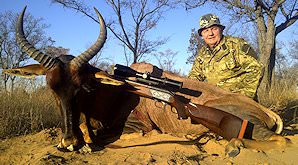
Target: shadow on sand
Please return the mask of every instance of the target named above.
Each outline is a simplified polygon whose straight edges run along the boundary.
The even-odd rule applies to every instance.
[[[283,135],[293,135],[298,134],[298,100],[296,101],[295,101],[289,106],[281,113],[281,117],[284,121],[284,128]]]

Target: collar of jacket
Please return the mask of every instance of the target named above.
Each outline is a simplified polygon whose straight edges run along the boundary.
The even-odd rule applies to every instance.
[[[212,51],[209,47],[205,42],[204,49],[209,52],[210,52],[210,55],[213,55],[217,53],[220,49],[225,49],[223,50],[227,49],[227,46],[225,44],[227,40],[227,37],[223,35],[218,45],[217,44],[213,50]]]

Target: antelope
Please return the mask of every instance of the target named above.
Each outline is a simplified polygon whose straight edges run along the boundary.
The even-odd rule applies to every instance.
[[[62,116],[62,136],[61,141],[57,147],[62,150],[66,149],[72,151],[78,148],[83,148],[82,144],[103,143],[103,141],[109,137],[116,137],[121,135],[126,121],[131,111],[139,107],[146,106],[140,97],[125,91],[122,86],[122,82],[109,78],[106,72],[99,69],[88,64],[88,61],[98,53],[104,44],[107,36],[105,23],[100,13],[95,8],[100,24],[100,34],[96,42],[87,50],[76,57],[71,55],[58,55],[54,58],[46,54],[35,48],[29,43],[24,34],[23,27],[23,19],[26,8],[25,6],[19,17],[17,24],[17,42],[22,50],[39,63],[17,68],[7,70],[3,70],[3,73],[30,78],[42,75],[46,75],[46,82],[47,86],[53,94]],[[201,133],[207,130],[203,127],[198,125],[191,125],[190,123],[186,126],[187,121],[179,121],[173,125],[160,126],[161,130],[168,131],[191,133]],[[137,113],[133,113],[141,123],[150,123],[151,126],[147,125],[139,128],[146,132],[154,129],[152,121],[148,121]],[[164,118],[173,118],[170,113],[163,113]],[[188,131],[184,131],[184,127],[192,127]],[[95,78],[95,75],[99,75],[104,78]],[[126,124],[132,126],[136,124]],[[87,144],[87,151],[89,146]]]

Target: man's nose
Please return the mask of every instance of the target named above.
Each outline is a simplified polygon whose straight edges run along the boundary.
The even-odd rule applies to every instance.
[[[213,30],[210,29],[208,32],[208,35],[214,35]]]
[[[208,36],[211,35],[213,35],[214,34],[212,30],[210,29],[209,29],[206,31]]]

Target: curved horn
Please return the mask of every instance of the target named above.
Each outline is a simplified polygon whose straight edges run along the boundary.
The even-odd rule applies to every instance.
[[[51,69],[57,62],[58,61],[54,58],[53,58],[50,56],[43,53],[37,49],[32,45],[29,42],[26,38],[24,34],[23,27],[23,19],[25,11],[27,6],[26,5],[18,18],[16,32],[16,36],[17,42],[22,50],[35,60],[37,61],[47,70]]]
[[[283,122],[280,116],[274,112],[270,110],[266,109],[265,110],[265,111],[269,117],[273,119],[274,120],[276,124],[276,128],[275,132],[276,134],[280,134],[282,132],[283,128]]]
[[[78,57],[74,58],[71,62],[79,67],[83,64],[88,62],[90,60],[100,51],[104,44],[106,40],[107,36],[107,32],[105,23],[101,15],[95,7],[94,9],[98,17],[100,24],[100,34],[98,37],[96,42],[88,49],[84,52],[79,55]]]

